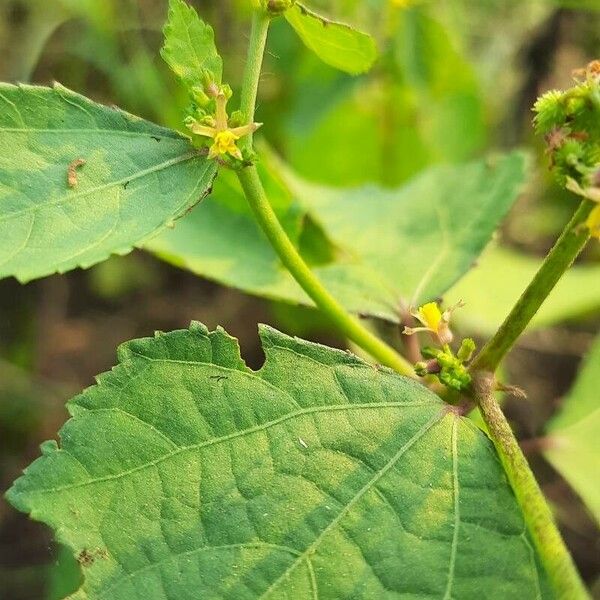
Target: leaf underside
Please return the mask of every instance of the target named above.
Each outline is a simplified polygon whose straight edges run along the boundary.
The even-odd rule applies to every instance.
[[[329,244],[331,255],[312,264],[313,270],[325,285],[349,310],[398,322],[398,307],[414,306],[440,297],[470,269],[517,197],[525,176],[525,162],[523,154],[515,153],[489,162],[476,162],[465,165],[433,167],[398,189],[388,190],[373,185],[349,189],[340,189],[306,183],[280,164],[274,168],[266,162],[263,173],[268,195],[284,225],[300,250],[315,253]],[[199,206],[173,230],[154,238],[147,248],[166,260],[200,275],[260,296],[310,305],[310,300],[286,271],[258,227],[236,182],[220,175],[210,200]],[[325,235],[312,242],[305,230],[307,218],[315,222]],[[240,243],[230,244],[229,239],[237,239]]]
[[[118,109],[97,104],[57,84],[52,88],[33,86],[0,84],[0,277],[13,276],[23,282],[56,272],[64,272],[77,267],[87,267],[105,259],[112,254],[123,254],[144,242],[178,218],[208,193],[216,171],[215,165],[199,155],[188,139],[173,131],[153,124]]]
[[[375,42],[371,36],[355,29],[348,25],[329,20],[310,10],[298,3],[285,12],[285,18],[293,28],[306,46],[311,50],[324,62],[338,69],[354,75],[366,72],[371,68],[377,57],[377,50]]]
[[[456,312],[456,321],[472,331],[491,336],[500,326],[514,304],[538,271],[542,263],[542,259],[502,247],[489,247],[483,254],[477,264],[447,295],[447,300],[451,304],[461,299],[468,300],[468,310]],[[572,267],[567,271],[547,298],[528,326],[528,330],[546,327],[592,313],[600,308],[600,264],[579,264]],[[494,293],[490,294],[492,288]]]
[[[482,598],[532,598],[541,598],[538,573],[522,517],[489,439],[419,383],[367,364],[350,354],[291,338],[265,326],[260,331],[267,362],[259,372],[250,371],[240,358],[237,342],[220,329],[212,333],[198,323],[188,329],[130,342],[119,348],[119,364],[67,405],[72,417],[60,431],[61,443],[45,442],[42,457],[33,463],[8,493],[10,503],[53,528],[59,540],[73,549],[86,578],[73,599],[264,599]]]

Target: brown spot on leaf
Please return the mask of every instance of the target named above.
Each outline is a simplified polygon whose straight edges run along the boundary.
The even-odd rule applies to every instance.
[[[82,549],[79,553],[76,558],[80,565],[87,567],[92,565],[95,559],[94,555],[86,549]]]
[[[108,551],[104,548],[96,548],[92,550],[83,549],[79,552],[76,558],[79,564],[83,567],[89,567],[98,559],[108,559]]]

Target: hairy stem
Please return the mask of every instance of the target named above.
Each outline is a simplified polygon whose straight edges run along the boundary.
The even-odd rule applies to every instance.
[[[485,370],[494,372],[502,360],[525,329],[566,270],[568,269],[584,247],[590,237],[590,232],[584,224],[595,204],[588,200],[583,200],[573,217],[545,259],[539,270],[496,333],[483,348],[473,362],[472,370]]]
[[[249,45],[242,86],[240,109],[244,117],[246,123],[253,123],[263,58],[268,34],[270,22],[270,16],[264,11],[256,9],[253,15]],[[239,147],[243,150],[252,148],[252,134],[242,138],[239,142]]]
[[[238,176],[247,199],[258,222],[285,266],[307,294],[341,332],[382,364],[391,368],[402,374],[413,376],[414,372],[409,362],[401,356],[396,351],[365,328],[358,319],[346,311],[325,288],[304,261],[282,227],[267,198],[255,166],[238,171]]]
[[[402,374],[414,376],[412,365],[393,349],[363,326],[358,319],[346,311],[325,288],[304,261],[290,240],[280,223],[267,198],[257,170],[253,165],[236,172],[248,202],[259,224],[285,266],[307,294],[340,331],[351,340],[381,363]],[[261,10],[256,10],[253,16],[249,47],[243,81],[241,109],[247,122],[253,122],[263,57],[267,38],[270,16]],[[246,144],[252,144],[251,138],[243,138]]]
[[[551,511],[507,420],[494,397],[495,379],[491,372],[479,371],[473,377],[473,395],[479,406],[493,442],[522,511],[529,531],[551,583],[559,600],[581,600],[589,598],[588,594],[555,522]]]
[[[473,375],[472,396],[479,406],[483,417],[524,516],[529,531],[551,582],[560,600],[575,600],[588,598],[587,592],[553,518],[552,513],[506,418],[494,397],[496,382],[493,374],[502,360],[523,332],[546,298],[589,240],[591,234],[584,223],[595,205],[588,200],[584,200],[547,256],[542,265],[499,329],[474,360],[471,369]]]

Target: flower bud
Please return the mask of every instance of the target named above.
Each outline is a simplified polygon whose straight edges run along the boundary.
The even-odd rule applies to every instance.
[[[193,101],[200,107],[205,107],[209,104],[210,100],[208,96],[205,92],[203,87],[199,86],[193,86],[190,91],[191,96]]]
[[[435,374],[439,373],[441,369],[440,365],[436,359],[432,359],[427,361],[420,361],[414,364],[414,369],[416,374],[420,377],[424,377],[428,375]]]
[[[230,100],[233,94],[232,87],[228,84],[222,84],[220,88],[220,92],[224,95],[227,100]]]
[[[544,135],[550,160],[550,167],[556,176],[560,184],[577,194],[596,202],[600,202],[600,182],[597,175],[600,170],[600,61],[593,61],[586,68],[575,71],[576,81],[573,87],[565,91],[550,91],[539,98],[534,106],[536,131]]]
[[[236,110],[234,111],[233,111],[229,119],[229,125],[232,127],[237,127],[243,125],[245,120],[244,118],[244,114],[240,110]]]
[[[462,342],[456,356],[463,364],[470,361],[475,351],[476,347],[474,340],[470,338],[464,338]]]
[[[462,391],[468,388],[471,382],[471,376],[465,363],[471,359],[475,349],[475,344],[472,339],[467,338],[462,341],[459,352],[455,355],[450,347],[446,346],[442,349],[431,347],[424,347],[421,354],[426,358],[432,359],[418,362],[414,365],[415,372],[418,376],[423,377],[430,375],[435,375],[442,384],[451,389],[458,391]]]

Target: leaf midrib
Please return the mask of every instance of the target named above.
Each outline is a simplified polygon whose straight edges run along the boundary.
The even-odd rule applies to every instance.
[[[389,471],[406,452],[448,414],[441,406],[442,409],[423,425],[370,480],[349,500],[335,516],[333,520],[324,528],[310,545],[302,552],[286,546],[266,543],[260,540],[226,546],[211,546],[198,548],[183,554],[188,555],[195,554],[199,552],[207,552],[229,548],[265,546],[271,547],[276,550],[286,551],[297,557],[286,571],[261,594],[260,598],[265,598],[278,586],[280,581],[285,578],[300,565],[304,563],[310,565],[309,556],[327,533],[338,524],[353,506],[357,502]],[[144,570],[156,568],[161,562],[148,565],[121,578],[98,596],[99,600],[122,583],[126,579],[130,579]],[[318,598],[318,590],[316,581],[312,581],[314,598]],[[328,408],[339,408],[335,407],[314,407],[323,409]],[[366,408],[363,406],[351,405],[357,408]],[[371,403],[368,407],[378,407]],[[389,403],[393,405],[398,403]]]
[[[16,218],[24,214],[32,213],[58,205],[64,202],[73,200],[95,194],[95,193],[139,179],[156,172],[164,170],[175,165],[199,157],[198,151],[193,151],[168,160],[143,170],[136,172],[129,176],[94,187],[84,191],[62,195],[52,201],[44,202],[27,207],[23,209],[0,216],[0,223],[6,221]]]
[[[452,453],[453,510],[454,512],[454,527],[446,588],[444,596],[444,600],[451,600],[452,596],[452,590],[454,583],[456,559],[458,544],[459,529],[461,524],[460,513],[460,502],[459,498],[460,492],[460,486],[458,470],[458,423],[456,418],[452,425],[451,443]]]
[[[67,128],[11,128],[3,127],[0,123],[0,135],[3,133],[50,133],[73,134],[113,134],[134,137],[165,138],[185,142],[189,142],[189,138],[174,131],[170,132],[161,129],[161,130],[154,132],[126,131],[128,130],[103,129],[98,127],[94,128],[77,128],[73,129]]]
[[[215,546],[205,546],[182,552],[171,554],[163,559],[140,568],[129,572],[100,593],[97,597],[97,600],[105,598],[108,593],[111,592],[126,580],[129,580],[143,572],[150,571],[158,567],[167,560],[200,554],[204,552],[230,550],[250,548],[269,548],[275,551],[288,553],[294,556],[298,556],[300,552],[288,546],[268,543],[258,540],[253,542],[248,542],[236,544],[226,544]]]
[[[182,446],[156,459],[119,473],[91,479],[82,482],[50,488],[40,489],[35,492],[41,494],[53,493],[86,486],[107,481],[117,480],[131,474],[159,464],[164,461],[188,451],[193,451],[259,432],[304,415],[325,412],[378,409],[383,408],[411,408],[423,406],[437,406],[438,402],[417,402],[413,403],[399,402],[382,402],[380,403],[345,404],[311,407],[291,412],[271,421],[223,436],[186,446]],[[117,407],[97,409],[88,409],[88,412],[120,412],[137,419],[137,417]],[[65,452],[75,460],[79,462],[68,450],[61,448],[58,452]]]

